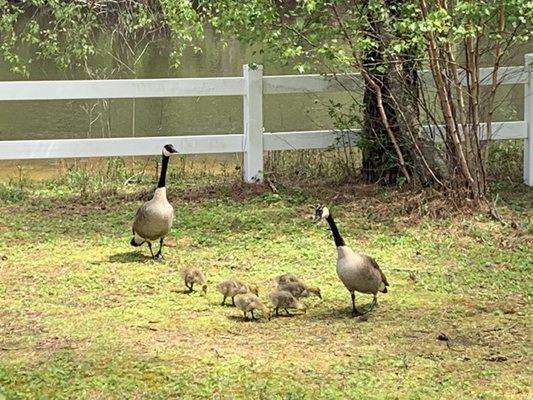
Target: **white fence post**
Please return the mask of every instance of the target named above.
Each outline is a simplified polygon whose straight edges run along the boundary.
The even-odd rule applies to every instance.
[[[245,64],[243,67],[243,74],[245,83],[243,103],[243,111],[244,141],[243,174],[244,181],[248,183],[259,182],[263,180],[263,78],[263,69],[261,65],[250,66]]]
[[[524,181],[526,185],[533,186],[533,54],[526,54],[525,59],[524,70],[527,76],[527,80],[524,86],[524,120],[526,124],[526,138],[524,141]]]

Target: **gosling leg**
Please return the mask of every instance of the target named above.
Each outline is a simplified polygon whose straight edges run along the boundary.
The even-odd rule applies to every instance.
[[[191,283],[189,289],[190,292],[193,292],[193,287],[194,283]]]
[[[275,315],[278,316],[279,316],[279,307],[276,307],[275,310]]]
[[[254,315],[253,310],[250,311],[252,318],[252,320],[255,320],[255,316]]]
[[[291,315],[287,308],[284,309],[287,315]]]
[[[221,306],[225,306],[226,296],[225,297],[224,295],[223,300],[221,304]]]
[[[233,296],[232,299],[232,305],[235,306],[235,301],[234,297],[236,296]]]

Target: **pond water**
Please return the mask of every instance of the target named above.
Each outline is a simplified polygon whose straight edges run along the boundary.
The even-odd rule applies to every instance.
[[[238,96],[223,97],[171,98],[52,101],[17,101],[0,103],[0,140],[143,136],[220,134],[229,133],[242,133],[242,97]],[[226,47],[219,46],[217,38],[207,32],[202,53],[185,52],[179,69],[169,69],[168,51],[160,51],[161,43],[156,50],[147,52],[134,67],[136,73],[127,75],[119,72],[98,74],[100,79],[120,78],[217,77],[242,76],[242,65],[254,61],[259,62],[250,49],[236,42],[232,42]],[[319,97],[305,94],[265,96],[265,128],[269,131],[281,131],[319,129],[332,126],[327,115],[327,100],[331,95]],[[42,62],[40,66],[34,66],[31,73],[31,80],[66,79],[89,79],[83,72],[64,74],[51,63]],[[284,73],[295,74],[291,69],[271,64],[264,65],[264,75],[272,75]],[[0,61],[0,80],[22,80],[20,76],[13,75],[6,64]],[[102,62],[110,69],[117,69],[120,65],[110,57]],[[341,94],[332,96],[338,100],[344,100],[346,96]]]
[[[22,101],[0,102],[0,140],[148,136],[242,133],[242,97],[233,96],[186,98],[49,101]],[[164,43],[146,52],[137,62],[130,66],[135,73],[127,75],[120,71],[120,64],[110,56],[100,62],[109,72],[98,73],[92,77],[98,79],[123,78],[213,77],[242,76],[242,65],[252,62],[263,63],[265,75],[294,74],[292,69],[258,59],[251,49],[237,42],[232,42],[222,47],[217,37],[207,30],[202,53],[185,52],[178,70],[169,68],[168,49],[169,45]],[[329,99],[339,102],[349,101],[347,94],[329,94],[320,95],[306,94],[264,96],[264,121],[266,131],[282,131],[328,129],[333,127],[328,114]],[[50,62],[43,62],[32,67],[30,80],[66,79],[90,79],[86,72],[66,73],[59,70]],[[522,119],[522,89],[517,89],[507,94],[497,118],[504,119]],[[523,65],[523,53],[533,52],[533,42],[513,55],[508,65]],[[10,73],[8,66],[0,59],[0,80],[22,80],[21,76]],[[3,175],[17,173],[5,165],[18,166],[19,162],[4,164]]]

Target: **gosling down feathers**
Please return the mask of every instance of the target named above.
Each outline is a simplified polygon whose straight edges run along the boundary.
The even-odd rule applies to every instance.
[[[356,309],[355,302],[355,291],[367,294],[373,294],[374,297],[372,307],[377,306],[377,292],[387,293],[389,284],[384,274],[375,260],[367,255],[356,253],[346,245],[338,230],[335,222],[327,207],[318,204],[315,208],[315,221],[319,222],[324,219],[327,221],[331,229],[334,241],[337,248],[337,259],[336,270],[339,278],[347,289],[351,294],[352,304],[352,314],[355,316],[363,314]]]
[[[190,290],[188,291],[192,293],[194,284],[201,285],[202,291],[207,295],[207,286],[205,278],[201,270],[197,268],[190,267],[186,267],[181,271],[181,275],[184,281],[185,286]]]
[[[310,295],[314,295],[322,299],[320,288],[316,287],[311,287],[302,282],[289,282],[283,284],[277,285],[279,290],[287,291],[293,295],[297,299],[304,297],[309,297]]]
[[[288,273],[284,273],[286,274],[281,275],[276,278],[276,282],[278,286],[293,282],[301,282],[299,278],[297,278],[294,274]]]
[[[130,243],[133,246],[138,247],[147,242],[153,259],[158,260],[163,258],[162,253],[163,242],[165,237],[171,229],[174,217],[174,211],[172,206],[167,200],[165,183],[168,164],[170,155],[177,153],[177,151],[172,144],[168,144],[163,147],[162,154],[162,165],[158,185],[155,191],[152,199],[146,202],[138,209],[132,229],[133,231],[133,237]],[[154,255],[151,242],[158,240],[160,245],[158,252]]]
[[[244,319],[247,319],[247,313],[251,313],[251,320],[255,319],[254,313],[255,309],[261,311],[262,315],[270,320],[270,311],[265,307],[257,296],[253,293],[247,293],[236,296],[235,300],[235,304],[238,309],[242,311],[244,315]]]
[[[269,294],[269,298],[275,310],[276,316],[280,315],[279,314],[279,309],[284,309],[287,315],[291,315],[288,310],[290,308],[294,309],[305,310],[304,306],[300,303],[298,301],[291,293],[285,290],[275,290]]]
[[[236,306],[235,305],[235,296],[241,294],[245,294],[249,292],[255,294],[257,297],[258,293],[258,289],[256,286],[244,284],[243,282],[233,279],[229,279],[224,281],[217,285],[217,289],[223,296],[223,300],[221,305],[225,305],[226,298],[229,297],[232,299],[232,305]]]

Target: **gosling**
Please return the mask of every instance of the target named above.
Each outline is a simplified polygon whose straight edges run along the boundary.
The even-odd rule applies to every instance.
[[[312,287],[308,286],[302,282],[289,282],[284,284],[280,284],[278,287],[279,290],[286,291],[290,292],[297,300],[303,297],[309,297],[310,295],[314,295],[321,299],[322,299],[320,288],[316,287]]]
[[[302,281],[293,274],[289,273],[285,273],[285,274],[278,276],[275,280],[278,286],[293,282],[300,282]]]
[[[192,293],[194,284],[202,285],[200,286],[205,295],[207,292],[207,286],[205,278],[201,270],[197,268],[191,267],[185,267],[181,272],[182,277],[184,281],[185,286],[190,290],[188,291]]]
[[[269,310],[263,305],[259,298],[255,294],[251,293],[247,293],[236,296],[235,303],[236,307],[243,312],[245,320],[248,319],[247,315],[248,311],[251,315],[251,319],[254,320],[255,318],[254,314],[254,310],[258,310],[261,311],[263,317],[266,317],[269,321],[271,318],[271,314]]]
[[[275,290],[269,294],[270,301],[274,307],[276,316],[279,316],[279,308],[284,309],[287,315],[291,315],[288,310],[290,308],[305,311],[305,307],[289,292],[285,290]]]
[[[258,290],[257,286],[244,284],[243,282],[233,279],[229,279],[224,281],[217,285],[218,291],[223,295],[223,299],[221,305],[224,306],[227,297],[231,297],[232,305],[235,306],[235,296],[241,294],[245,294],[249,292],[254,294],[258,297]]]

